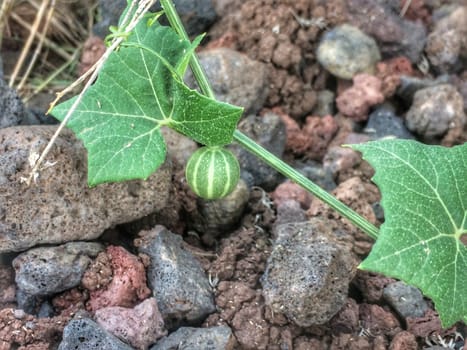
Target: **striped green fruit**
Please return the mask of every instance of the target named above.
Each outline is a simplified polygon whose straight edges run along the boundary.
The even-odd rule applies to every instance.
[[[240,169],[239,164],[235,156],[227,149],[219,147],[201,147],[189,158],[186,168],[186,179],[191,189],[199,196],[206,199],[218,199],[224,197],[233,191],[239,180],[240,174]]]

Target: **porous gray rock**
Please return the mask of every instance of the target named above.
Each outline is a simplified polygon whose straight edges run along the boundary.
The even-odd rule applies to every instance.
[[[200,198],[196,198],[197,204],[195,211],[189,213],[190,219],[190,226],[199,233],[204,243],[210,246],[214,245],[216,242],[215,238],[223,233],[231,231],[238,225],[249,198],[250,192],[244,181],[240,180],[233,192],[223,198],[215,200],[207,200]]]
[[[284,152],[286,143],[286,131],[284,123],[278,115],[272,112],[268,112],[261,116],[250,115],[240,121],[238,129],[244,133],[267,150],[279,158],[281,158]],[[257,186],[269,191],[274,189],[284,177],[275,170],[242,147],[234,143],[230,148],[236,156],[240,164],[241,173],[241,177],[249,187]]]
[[[447,73],[454,73],[462,70],[467,62],[467,6],[459,6],[451,12],[437,21],[434,26],[433,30],[428,37],[425,51],[431,64],[438,72]]]
[[[18,125],[21,123],[27,114],[26,109],[16,91],[7,85],[0,79],[0,129]]]
[[[103,329],[94,321],[88,318],[84,318],[80,319],[75,319],[70,321],[64,329],[63,338],[57,350],[68,350],[72,349],[77,350],[134,350],[132,347],[123,342],[113,335]]]
[[[266,65],[258,61],[253,60],[244,54],[228,48],[216,48],[203,51],[198,54],[199,59],[202,66],[218,100],[245,108],[245,114],[255,114],[262,108],[268,94],[268,82]],[[191,71],[188,71],[185,80],[188,85],[194,87],[196,86]]]
[[[192,350],[197,349],[220,350],[233,350],[236,344],[235,338],[231,330],[228,326],[216,326],[218,327],[202,328],[182,327],[167,337],[162,339],[149,350]]]
[[[397,282],[391,283],[386,286],[383,291],[383,297],[394,309],[401,317],[406,318],[410,317],[412,318],[423,317],[425,313],[429,308],[427,303],[424,299],[420,290],[403,282],[399,281]]]
[[[277,237],[267,264],[265,272],[261,279],[265,303],[276,313],[284,314],[300,327],[323,324],[331,319],[345,303],[347,299],[348,286],[356,271],[356,260],[350,252],[350,246],[341,242],[334,238],[330,223],[320,218],[313,218],[306,222],[285,224],[278,226],[275,230]]]
[[[99,325],[109,332],[131,345],[136,349],[142,350],[146,349],[160,338],[167,334],[162,317],[157,306],[157,301],[153,298],[148,298],[133,308],[115,307],[107,307],[99,309],[95,312],[95,319]]]
[[[413,103],[406,115],[406,125],[408,129],[418,134],[423,138],[428,140],[440,138],[452,129],[458,128],[462,129],[467,122],[467,118],[464,112],[463,100],[462,96],[455,87],[449,84],[444,84],[436,86],[430,87],[417,91],[414,97]]]
[[[63,245],[54,247],[40,247],[31,249],[19,255],[14,259],[12,264],[15,271],[15,280],[19,289],[29,296],[47,296],[78,286],[82,276],[92,260],[103,248],[102,244],[90,242],[70,242]]]
[[[0,129],[0,253],[15,251],[21,251],[38,244],[54,244],[77,240],[89,240],[100,236],[104,230],[119,224],[132,221],[155,212],[162,212],[169,202],[173,188],[171,180],[171,164],[169,160],[146,180],[136,180],[119,183],[104,184],[91,188],[87,185],[87,167],[86,152],[81,142],[68,130],[63,131],[51,150],[36,182],[29,186],[22,182],[22,178],[28,178],[31,170],[30,161],[40,154],[56,130],[56,126],[30,126]]]
[[[381,58],[379,50],[375,40],[364,33],[356,27],[346,24],[335,27],[331,30],[326,32],[322,37],[317,50],[317,58],[319,62],[324,68],[337,77],[344,79],[352,79],[355,74],[362,73],[374,73],[375,65]]]
[[[189,251],[184,248],[181,236],[172,233],[162,226],[158,225],[150,231],[141,231],[135,242],[139,253],[149,257],[149,264],[147,268],[148,283],[157,301],[167,329],[171,330],[183,325],[193,325],[200,324],[207,315],[215,311],[215,307],[211,287],[207,277],[201,265]]]

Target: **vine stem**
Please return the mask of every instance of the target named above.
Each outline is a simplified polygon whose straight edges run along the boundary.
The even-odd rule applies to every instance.
[[[304,188],[335,210],[354,224],[369,236],[376,240],[378,236],[378,228],[372,224],[359,214],[314,183],[296,170],[268,151],[237,129],[234,132],[233,137],[236,142],[279,172]],[[190,62],[190,66],[193,72],[195,78],[203,94],[215,100],[216,98],[204,71],[196,55],[193,52]],[[160,0],[162,6],[169,22],[171,26],[183,39],[190,40],[181,20],[173,4],[172,0]]]

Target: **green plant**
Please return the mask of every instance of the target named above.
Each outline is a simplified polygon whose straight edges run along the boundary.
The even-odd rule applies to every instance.
[[[193,52],[200,38],[191,43],[170,0],[160,0],[171,27],[163,27],[151,18],[141,20],[133,31],[122,40],[119,48],[110,55],[93,86],[88,90],[77,107],[68,125],[84,143],[88,151],[88,181],[91,186],[106,182],[148,177],[164,161],[166,150],[160,127],[167,126],[213,149],[220,149],[234,140],[274,168],[311,192],[345,217],[370,236],[377,240],[370,254],[359,267],[401,279],[418,287],[434,301],[444,326],[449,326],[459,320],[467,321],[467,250],[462,240],[467,235],[467,144],[448,149],[437,146],[427,146],[413,141],[387,140],[352,146],[362,154],[376,170],[374,181],[380,188],[386,220],[379,230],[369,222],[236,129],[243,109],[217,101],[196,57]],[[189,63],[203,94],[188,88],[182,78]],[[69,110],[78,101],[74,98],[55,107],[52,114],[63,121]],[[189,182],[198,183],[188,164]],[[215,195],[197,191],[209,198]],[[208,182],[214,183],[214,179],[209,177]]]

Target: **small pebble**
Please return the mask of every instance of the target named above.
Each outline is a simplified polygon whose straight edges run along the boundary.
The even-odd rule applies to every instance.
[[[196,198],[197,204],[196,209],[189,213],[190,226],[200,234],[202,240],[206,245],[211,246],[217,243],[216,237],[226,232],[231,231],[237,226],[247,204],[250,195],[250,191],[244,181],[240,180],[233,192],[223,198],[215,200],[205,200],[201,198]]]
[[[317,52],[317,58],[320,64],[331,73],[336,76],[343,79],[352,79],[355,74],[360,73],[374,73],[375,65],[381,58],[381,56],[377,45],[374,39],[368,36],[355,27],[345,24],[334,28],[324,34],[319,44]]]
[[[165,338],[162,339],[149,350],[171,350],[175,349],[180,350],[193,350],[197,349],[216,350],[233,350],[236,343],[236,341],[231,329],[227,326],[216,326],[218,327],[201,328],[182,327]]]
[[[452,73],[457,72],[465,68],[463,58],[465,59],[467,48],[467,6],[459,6],[450,13],[438,20],[428,38],[425,50],[428,58],[432,66],[438,71],[442,73]]]
[[[164,327],[164,323],[157,307],[157,301],[153,298],[148,298],[133,308],[115,307],[108,307],[97,310],[95,314],[95,318],[98,324],[106,330],[121,339],[130,344],[137,349],[146,349],[160,338],[168,334]]]
[[[400,315],[405,318],[410,317],[414,318],[424,316],[425,312],[428,308],[428,306],[420,290],[403,282],[394,282],[386,286],[383,291],[383,297],[396,311]]]
[[[17,319],[22,319],[26,316],[26,312],[24,310],[20,309],[15,309],[14,312],[14,317]]]
[[[371,107],[384,101],[384,96],[382,92],[382,83],[380,79],[372,75],[361,73],[363,74],[358,74],[353,77],[353,86],[340,93],[336,100],[337,107],[340,113],[357,121],[364,121],[368,119],[368,114]]]
[[[72,349],[77,350],[134,350],[132,347],[126,344],[110,333],[101,328],[97,323],[90,319],[86,318],[76,319],[70,321],[64,329],[63,338],[57,350],[68,350]]]
[[[378,108],[370,114],[367,124],[364,130],[365,133],[370,136],[373,140],[377,140],[383,138],[414,139],[414,137],[407,129],[404,124],[402,118],[395,116],[394,109],[386,106],[381,106],[383,107]]]
[[[463,127],[467,121],[463,108],[463,100],[462,96],[455,87],[449,84],[443,84],[436,86],[430,87],[420,90],[415,94],[413,103],[406,115],[406,125],[408,129],[428,140],[441,137],[447,133],[449,129]]]

